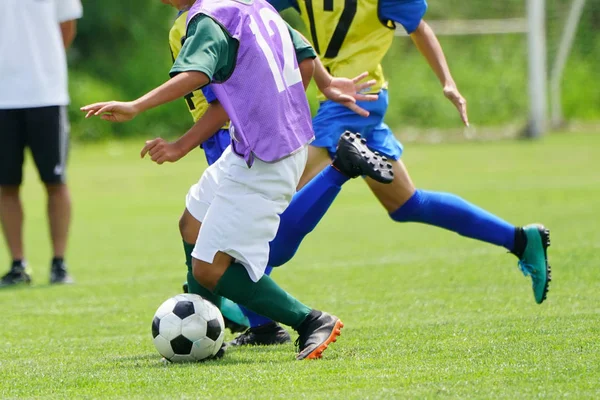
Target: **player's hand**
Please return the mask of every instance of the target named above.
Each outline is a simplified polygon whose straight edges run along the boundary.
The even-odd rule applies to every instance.
[[[108,102],[101,102],[81,107],[80,111],[87,112],[85,118],[89,118],[93,116],[99,116],[104,120],[115,122],[124,122],[133,119],[139,112],[136,108],[133,102],[121,102],[112,101]]]
[[[444,87],[443,92],[446,98],[448,98],[456,107],[465,126],[469,127],[469,123],[467,111],[467,103],[466,99],[462,96],[458,90],[455,85],[448,85]]]
[[[175,162],[182,158],[186,153],[175,143],[168,142],[161,138],[157,138],[155,139],[146,141],[145,145],[141,151],[141,158],[144,158],[148,153],[154,163],[155,162],[161,166],[164,162]]]
[[[369,116],[369,112],[355,103],[358,101],[374,101],[378,99],[378,94],[366,94],[360,93],[364,90],[367,89],[375,84],[376,80],[370,80],[361,83],[361,81],[368,76],[368,72],[365,72],[352,79],[346,78],[333,77],[328,87],[324,88],[322,92],[327,98],[343,105],[347,107],[356,113],[364,117]]]

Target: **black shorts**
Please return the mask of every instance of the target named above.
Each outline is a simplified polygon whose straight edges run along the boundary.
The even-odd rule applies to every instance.
[[[65,107],[61,106],[18,109],[0,109],[0,185],[20,185],[22,181],[24,156],[25,147],[29,147],[38,170],[41,180],[48,184],[59,184],[65,182],[69,135],[69,126]]]

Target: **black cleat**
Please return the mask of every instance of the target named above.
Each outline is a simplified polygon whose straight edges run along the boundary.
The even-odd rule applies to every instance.
[[[186,282],[182,285],[182,289],[183,293],[189,293],[189,289],[188,282]]]
[[[224,342],[221,346],[221,347],[217,353],[208,360],[215,360],[223,358],[227,348],[227,344],[225,343]]]
[[[392,182],[394,177],[392,164],[388,162],[387,158],[376,152],[371,151],[366,144],[366,139],[362,138],[360,134],[347,131],[340,137],[333,163],[334,167],[348,177],[353,178],[364,175],[369,177],[381,183],[387,184]]]
[[[335,342],[340,334],[344,325],[342,321],[337,317],[327,313],[313,310],[298,329],[299,336],[296,342],[299,351],[296,357],[297,360],[310,359],[317,359],[322,357],[322,353],[326,350],[330,343]]]
[[[254,328],[250,328],[229,343],[230,346],[252,346],[261,345],[265,346],[283,344],[291,342],[291,338],[288,332],[275,322],[272,322],[268,324]]]
[[[5,287],[17,285],[22,284],[31,284],[31,277],[26,270],[26,266],[21,263],[15,264],[13,263],[10,270],[6,274],[0,278],[0,287]]]
[[[62,261],[53,261],[51,266],[50,279],[50,284],[73,284],[74,282],[73,278],[68,274],[65,262],[61,260]]]
[[[236,333],[240,333],[245,331],[249,329],[247,325],[240,324],[227,318],[227,317],[223,316],[225,327],[225,328],[230,330],[230,332],[234,334]]]

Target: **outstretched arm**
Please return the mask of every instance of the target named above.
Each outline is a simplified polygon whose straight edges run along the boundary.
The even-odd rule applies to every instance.
[[[101,116],[102,119],[114,122],[124,122],[133,119],[137,114],[187,95],[189,93],[209,83],[209,79],[204,73],[195,71],[189,71],[180,73],[162,85],[136,100],[129,102],[118,102],[114,101],[97,103],[81,107],[81,111],[87,112],[86,118],[93,116]]]
[[[131,119],[139,113],[177,99],[209,83],[215,73],[227,68],[223,61],[227,59],[233,41],[219,25],[209,17],[200,13],[189,22],[187,32],[187,38],[171,70],[172,79],[140,98],[132,102],[106,102],[89,105],[81,109],[87,113],[86,117],[101,115],[103,119],[115,122],[123,122]]]
[[[464,124],[468,126],[469,124],[467,112],[467,102],[458,90],[450,71],[442,48],[435,34],[429,25],[423,20],[421,20],[416,30],[411,33],[410,36],[419,51],[426,59],[428,63],[438,78],[442,85],[444,94],[456,107]]]

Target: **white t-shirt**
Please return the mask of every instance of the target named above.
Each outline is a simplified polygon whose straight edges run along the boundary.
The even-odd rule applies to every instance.
[[[31,108],[58,105],[65,105],[69,104],[66,56],[59,24],[63,22],[81,18],[83,10],[80,0],[0,0],[0,109]]]

